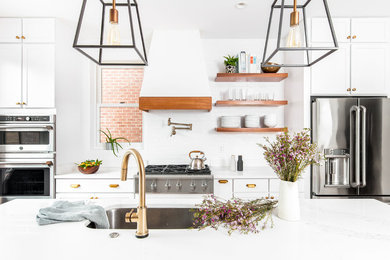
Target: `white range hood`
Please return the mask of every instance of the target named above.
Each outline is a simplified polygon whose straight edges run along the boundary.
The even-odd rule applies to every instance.
[[[212,104],[211,92],[210,91],[200,36],[199,30],[156,30],[153,34],[152,40],[149,52],[149,66],[145,67],[143,83],[140,94],[140,109],[145,111],[155,109],[186,109],[211,110]]]

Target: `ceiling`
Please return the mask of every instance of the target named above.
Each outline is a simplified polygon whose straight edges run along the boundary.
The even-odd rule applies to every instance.
[[[157,0],[138,0],[144,31],[148,34],[155,28],[195,28],[200,29],[203,38],[264,38],[265,36],[271,4],[274,0]],[[16,1],[0,0],[0,16],[27,16],[32,17],[37,16],[56,17],[76,23],[80,11],[82,0],[20,0]],[[357,17],[372,16],[390,16],[388,12],[390,9],[390,1],[386,0],[373,0],[369,1],[359,0],[328,0],[331,13],[334,16],[353,16]],[[308,13],[309,16],[324,16],[322,5],[322,0],[312,0]],[[236,9],[235,4],[239,2],[247,2],[247,7],[243,9]],[[286,2],[292,2],[292,0],[286,0]]]

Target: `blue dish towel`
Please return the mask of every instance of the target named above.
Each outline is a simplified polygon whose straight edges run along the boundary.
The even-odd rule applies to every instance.
[[[36,217],[36,220],[39,225],[45,225],[58,223],[65,222],[75,222],[79,221],[88,220],[95,223],[97,228],[102,229],[108,229],[109,227],[108,217],[104,208],[98,205],[86,204],[82,201],[73,202],[63,201],[55,201],[52,206],[45,208],[40,209]]]

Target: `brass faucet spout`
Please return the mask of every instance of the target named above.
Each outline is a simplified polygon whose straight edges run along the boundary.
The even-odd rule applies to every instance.
[[[139,152],[135,149],[131,149],[126,152],[124,156],[122,161],[121,174],[121,181],[127,181],[128,163],[129,159],[132,154],[135,158],[138,166],[139,180],[139,205],[137,208],[137,213],[130,212],[126,214],[125,219],[129,222],[137,222],[137,226],[136,237],[139,238],[144,238],[148,236],[147,219],[147,212],[145,204],[145,168],[144,163],[142,157]]]

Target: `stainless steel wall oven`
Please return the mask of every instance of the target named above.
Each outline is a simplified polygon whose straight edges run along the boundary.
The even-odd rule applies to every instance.
[[[55,193],[54,190],[55,156],[55,115],[36,115],[30,116],[0,115],[0,203],[6,201],[17,198],[53,198]]]

